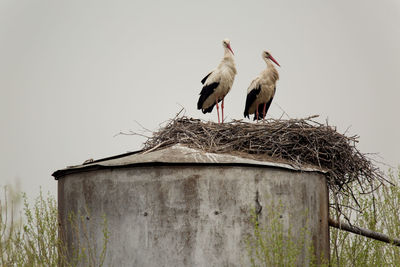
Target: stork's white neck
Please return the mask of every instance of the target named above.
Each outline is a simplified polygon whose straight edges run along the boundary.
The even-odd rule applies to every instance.
[[[226,47],[224,49],[224,58],[232,58],[233,60],[233,55],[231,51]]]
[[[266,63],[267,64],[267,68],[275,68],[273,65],[272,61],[268,58],[264,58],[264,60]]]
[[[218,67],[218,68],[231,71],[234,76],[237,73],[234,60],[234,57],[232,53],[228,48],[224,48],[224,56],[221,62]]]
[[[270,75],[272,75],[273,80],[276,81],[279,79],[279,74],[277,70],[270,59],[264,59],[267,65],[267,70],[269,74],[270,72]]]

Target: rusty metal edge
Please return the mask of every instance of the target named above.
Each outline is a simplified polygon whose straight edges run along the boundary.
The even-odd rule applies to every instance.
[[[145,166],[191,166],[195,165],[199,166],[241,166],[254,167],[277,168],[300,172],[316,172],[326,174],[326,171],[321,169],[297,166],[285,163],[280,163],[265,161],[261,161],[244,158],[239,157],[235,155],[230,155],[234,159],[236,158],[243,159],[244,162],[240,162],[236,161],[232,162],[200,162],[195,160],[191,161],[179,161],[157,160],[138,162],[125,163],[121,164],[117,162],[113,164],[103,164],[101,163],[131,156],[137,154],[147,154],[148,151],[138,150],[100,159],[79,165],[69,167],[55,171],[52,175],[57,181],[61,177],[69,174],[103,169],[108,169],[125,168]],[[164,148],[166,149],[180,149],[193,150],[190,152],[202,152],[200,151],[178,144],[171,147]],[[220,156],[218,153],[211,153],[203,152],[207,159],[209,155]]]
[[[197,166],[220,167],[220,166],[229,167],[248,167],[255,168],[253,167],[264,168],[271,168],[284,169],[293,172],[314,172],[319,173],[325,175],[326,172],[319,170],[303,170],[299,169],[289,168],[282,166],[274,165],[276,166],[268,165],[263,165],[251,163],[221,163],[217,164],[213,163],[186,162],[182,163],[157,162],[153,162],[135,163],[129,164],[112,166],[108,166],[97,164],[93,164],[88,166],[84,166],[79,168],[69,168],[55,171],[52,175],[56,181],[70,174],[77,173],[95,171],[99,170],[112,169],[120,169],[138,167],[144,167],[167,166],[186,166],[186,167],[195,165]]]

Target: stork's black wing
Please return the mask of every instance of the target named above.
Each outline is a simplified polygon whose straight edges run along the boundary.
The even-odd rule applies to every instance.
[[[204,77],[201,81],[202,84],[204,84],[209,76],[210,76],[212,72],[209,73],[209,74]]]
[[[207,99],[214,91],[218,86],[219,84],[219,82],[215,82],[204,86],[201,91],[200,94],[199,101],[198,99],[197,107],[198,109],[202,109],[203,113],[211,112],[213,108],[213,105],[209,107],[207,107],[203,109],[203,105],[204,103]]]
[[[261,86],[258,86],[258,87],[251,90],[247,95],[245,107],[244,113],[244,117],[250,118],[249,117],[249,111],[250,107],[255,101],[257,97],[261,90]]]

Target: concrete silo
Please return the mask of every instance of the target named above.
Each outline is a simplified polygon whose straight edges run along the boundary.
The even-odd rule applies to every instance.
[[[103,238],[101,223],[102,214],[106,215],[110,237],[104,266],[250,266],[250,260],[246,250],[246,238],[252,233],[251,210],[259,212],[258,218],[260,225],[268,223],[268,207],[280,203],[284,209],[280,211],[280,219],[285,228],[290,227],[293,233],[299,233],[307,225],[307,234],[317,257],[329,258],[328,205],[328,191],[324,174],[317,169],[307,168],[298,169],[286,164],[249,159],[232,155],[207,153],[180,145],[170,147],[150,152],[134,152],[56,171],[53,175],[58,181],[58,199],[61,224],[66,226],[70,212],[86,216],[87,229],[93,234],[94,245],[100,252]],[[62,230],[69,246],[76,241],[76,235],[67,227]],[[304,257],[300,260],[299,265],[307,265],[309,260]],[[308,249],[304,245],[303,254]]]

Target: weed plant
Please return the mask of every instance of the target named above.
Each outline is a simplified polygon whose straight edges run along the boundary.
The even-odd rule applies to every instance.
[[[3,191],[3,195],[0,199],[0,266],[58,266],[65,267],[76,266],[102,266],[106,255],[107,245],[109,234],[107,227],[107,221],[104,216],[102,224],[103,234],[103,248],[101,252],[97,253],[90,234],[87,230],[86,225],[87,223],[82,216],[74,216],[71,214],[69,221],[69,226],[76,230],[73,233],[78,241],[79,245],[72,248],[72,256],[59,233],[59,223],[57,205],[55,198],[49,194],[45,197],[41,192],[31,205],[24,193],[20,193],[13,191],[11,187],[6,186]],[[79,234],[78,229],[78,225],[83,226],[83,231]],[[22,210],[18,211],[22,204]]]
[[[364,194],[357,192],[356,197],[359,207],[352,198],[345,199],[345,205],[342,210],[354,225],[382,233],[394,238],[400,238],[400,168],[397,174],[390,172],[388,176],[393,185],[381,186],[371,194]],[[354,234],[334,228],[330,228],[331,256],[331,266],[400,266],[400,247],[372,239]],[[335,213],[330,216],[335,218]],[[359,210],[352,208],[356,206]]]

